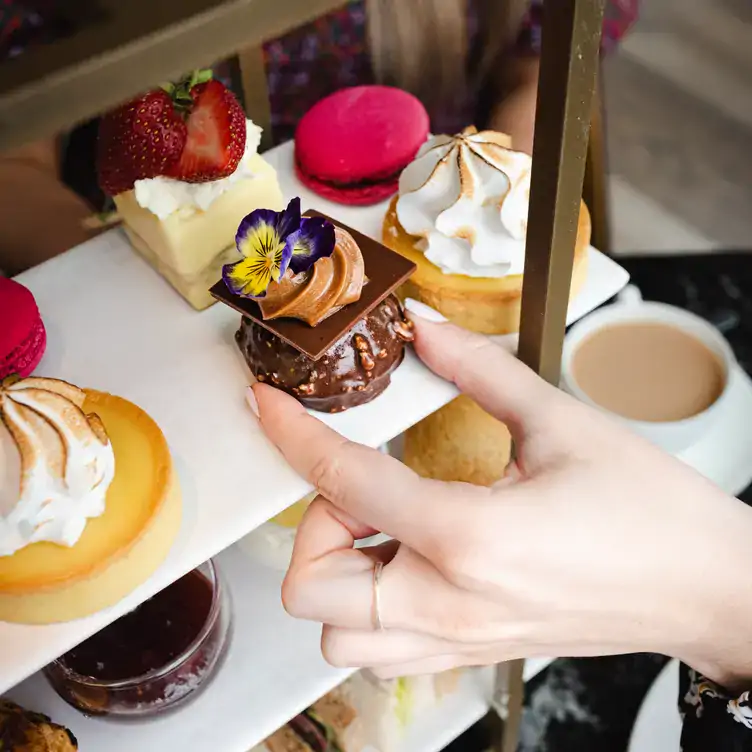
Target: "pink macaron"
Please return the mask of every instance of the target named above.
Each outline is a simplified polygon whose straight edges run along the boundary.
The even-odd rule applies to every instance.
[[[370,205],[388,198],[397,192],[400,173],[413,159],[429,134],[429,117],[421,102],[409,93],[393,87],[373,85],[343,89],[321,100],[304,115],[297,128],[295,138],[295,163],[298,177],[305,186],[326,199],[348,205]]]
[[[23,377],[30,375],[43,356],[46,346],[46,332],[35,300],[31,292],[25,286],[6,278],[0,277],[0,344],[0,380],[12,374],[17,374]]]

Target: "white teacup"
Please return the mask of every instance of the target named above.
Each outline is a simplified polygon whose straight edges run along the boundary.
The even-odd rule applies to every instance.
[[[629,286],[622,293],[616,303],[599,309],[582,319],[572,327],[565,339],[562,358],[561,387],[581,401],[608,413],[631,429],[667,451],[677,453],[695,443],[705,435],[722,412],[727,401],[737,366],[735,357],[729,343],[719,331],[704,319],[685,310],[663,303],[643,301],[637,288]],[[588,337],[603,328],[612,324],[649,323],[669,325],[682,331],[705,345],[717,358],[724,370],[724,387],[717,399],[704,410],[690,417],[679,420],[650,422],[626,418],[607,410],[596,403],[580,388],[573,374],[573,359],[579,345]]]

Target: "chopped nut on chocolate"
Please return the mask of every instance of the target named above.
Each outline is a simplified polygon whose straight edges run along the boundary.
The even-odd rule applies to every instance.
[[[360,360],[363,367],[367,372],[371,372],[375,367],[375,359],[368,353],[363,351],[359,353]]]
[[[411,322],[407,322],[398,320],[392,321],[392,327],[397,335],[404,340],[410,342],[414,340],[414,335]]]
[[[237,342],[253,373],[262,373],[279,388],[291,393],[306,407],[324,412],[336,412],[368,402],[383,391],[389,384],[392,372],[403,360],[406,337],[398,333],[395,327],[401,324],[409,339],[412,333],[403,325],[400,305],[396,298],[389,296],[349,330],[318,360],[313,360],[297,349],[285,343],[265,327],[245,317],[236,336]],[[269,341],[275,343],[271,349],[266,346]]]

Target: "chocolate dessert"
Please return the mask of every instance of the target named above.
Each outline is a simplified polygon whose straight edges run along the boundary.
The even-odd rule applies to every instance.
[[[301,217],[297,198],[282,212],[257,211],[245,218],[238,232],[238,246],[242,259],[225,267],[222,280],[210,290],[213,296],[244,314],[235,339],[254,376],[295,396],[305,407],[333,414],[370,401],[387,389],[393,372],[403,360],[405,343],[413,340],[412,325],[405,317],[399,302],[392,292],[414,271],[414,265],[373,240],[315,212]]]
[[[393,296],[389,296],[347,332],[318,360],[312,359],[247,317],[243,318],[235,338],[253,373],[259,381],[269,383],[293,395],[306,407],[323,412],[339,412],[370,401],[383,392],[390,383],[392,373],[404,358],[404,342],[412,340],[411,323],[405,320],[398,300]]]

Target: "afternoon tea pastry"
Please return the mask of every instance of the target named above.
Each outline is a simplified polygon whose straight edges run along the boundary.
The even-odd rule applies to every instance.
[[[491,335],[511,334],[519,330],[532,159],[529,155],[512,150],[510,137],[500,133],[469,128],[459,135],[431,137],[400,176],[399,193],[391,202],[383,224],[383,242],[415,263],[418,269],[399,291],[401,296],[414,298],[436,309],[453,322],[473,331]],[[511,443],[507,429],[463,395],[409,430],[405,436],[404,461],[423,476],[488,485],[500,478],[508,462]],[[586,278],[591,226],[587,207],[582,202],[579,218],[571,290],[575,296]]]
[[[415,159],[400,175],[399,194],[392,201],[384,221],[382,242],[416,263],[417,270],[401,292],[434,308],[458,325],[484,334],[501,335],[518,331],[522,290],[532,160],[529,155],[511,150],[509,137],[504,134],[467,128],[463,133],[453,136],[434,136],[426,142]],[[583,202],[580,211],[571,294],[577,294],[585,279],[591,230],[589,213]]]
[[[360,721],[350,702],[348,694],[343,687],[337,687],[318,700],[311,706],[295,717],[250,752],[363,752],[367,749],[366,740],[363,736]]]
[[[24,286],[10,279],[0,276],[0,381],[13,373],[24,377],[30,375],[39,363],[45,351],[46,345],[46,331],[32,293]]]
[[[209,72],[199,71],[181,82],[150,91],[101,118],[98,145],[98,170],[100,186],[113,198],[132,245],[194,307],[202,310],[214,302],[207,290],[234,252],[234,237],[239,221],[255,206],[282,207],[282,197],[274,169],[257,153],[262,130],[246,117],[233,94]]]
[[[5,752],[75,752],[78,748],[78,743],[72,732],[63,726],[53,723],[49,717],[41,713],[27,710],[11,701],[0,699],[0,751]]]
[[[408,277],[415,265],[373,240],[313,211],[302,217],[297,197],[281,212],[257,209],[243,220],[237,234],[237,260],[223,267],[223,279],[213,286],[211,293],[244,315],[235,339],[254,376],[295,396],[305,407],[324,412],[337,412],[369,402],[384,391],[404,356],[405,343],[413,340],[412,327],[392,291]]]
[[[320,100],[301,118],[295,133],[295,165],[297,176],[303,184],[319,195],[329,200],[348,205],[367,205],[377,203],[397,193],[399,174],[411,161],[427,138],[429,130],[429,117],[424,106],[415,96],[396,88],[378,85],[367,85],[342,89]]]
[[[82,389],[58,379],[9,377],[0,383],[0,620],[27,623],[48,623],[80,618],[115,603],[150,576],[165,557],[180,524],[180,496],[165,438],[151,418],[134,404],[114,395]]]

